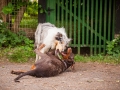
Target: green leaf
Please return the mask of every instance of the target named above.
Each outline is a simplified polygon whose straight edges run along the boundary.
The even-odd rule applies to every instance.
[[[42,9],[40,9],[40,13],[43,13],[45,11]]]
[[[10,1],[8,4],[8,7],[13,7],[12,3]]]
[[[43,6],[39,5],[38,7],[41,8]]]
[[[14,8],[15,7],[11,4],[13,3],[8,3],[8,5],[4,7],[3,6],[2,12],[7,15],[8,14],[12,13],[12,12]]]

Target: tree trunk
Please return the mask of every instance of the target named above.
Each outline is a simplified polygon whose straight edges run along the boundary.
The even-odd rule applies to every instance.
[[[0,18],[2,18],[3,22],[6,22],[6,15],[3,13],[2,12],[3,7],[7,5],[7,0],[0,0]]]
[[[15,32],[17,32],[19,27],[19,25],[21,21],[23,16],[26,9],[26,6],[22,6],[17,13],[15,20],[12,26],[12,30]]]
[[[19,30],[18,31],[20,23],[24,15],[24,13],[27,7],[26,6],[22,6],[19,10],[18,12],[17,10],[17,14],[14,22],[12,26],[12,30],[15,32],[18,32]],[[28,2],[28,0],[21,0],[24,1]]]

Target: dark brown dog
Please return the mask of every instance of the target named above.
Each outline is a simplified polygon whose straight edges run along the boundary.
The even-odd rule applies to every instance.
[[[72,49],[70,48],[68,48],[67,52],[69,53],[64,54],[63,56],[67,55],[67,58],[68,56],[67,60],[64,60],[64,56],[63,59],[58,58],[60,57],[55,57],[60,53],[58,49],[56,52],[57,55],[54,55],[48,52],[47,54],[40,53],[39,50],[35,50],[36,53],[41,56],[41,60],[37,60],[33,66],[32,70],[26,72],[18,71],[13,71],[10,73],[15,74],[21,74],[16,78],[14,80],[15,82],[19,82],[18,80],[22,77],[26,75],[28,75],[38,77],[48,77],[57,75],[63,72],[68,68],[71,66],[73,66],[74,62],[74,56],[72,52]],[[66,54],[70,54],[68,55]],[[69,52],[68,51],[69,49]]]

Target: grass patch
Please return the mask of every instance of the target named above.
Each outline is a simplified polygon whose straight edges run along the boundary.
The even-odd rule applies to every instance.
[[[1,51],[0,54],[0,58],[6,57],[4,58],[6,58],[11,62],[21,63],[26,62],[31,58],[35,58],[35,54],[32,49],[28,48],[30,47],[21,46],[20,47],[10,48],[4,48],[0,50]]]
[[[75,55],[75,61],[78,62],[85,62],[83,63],[90,62],[96,62],[103,63],[116,64],[120,64],[120,56],[118,57],[110,56],[106,56],[98,54],[99,55],[91,56],[85,56]]]
[[[3,57],[7,58],[10,62],[15,62],[19,63],[28,62],[30,58],[34,58],[35,60],[35,53],[32,51],[34,50],[28,47],[22,46],[18,46],[20,47],[8,48],[0,48],[0,58],[5,58]],[[93,56],[82,56],[77,54],[76,56],[75,54],[75,58],[74,58],[76,62],[85,62],[83,63],[92,62],[106,63],[111,64],[120,64],[120,55],[119,57],[109,56],[105,56],[100,54]]]

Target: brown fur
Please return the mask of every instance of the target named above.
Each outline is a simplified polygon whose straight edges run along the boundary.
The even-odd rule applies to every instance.
[[[46,54],[40,53],[39,50],[35,50],[36,53],[41,56],[41,60],[37,60],[37,62],[34,62],[36,63],[32,66],[32,70],[26,72],[14,71],[10,72],[13,74],[21,74],[16,78],[13,80],[16,82],[18,82],[19,79],[24,76],[27,75],[38,77],[48,77],[57,75],[63,72],[68,68],[74,64],[74,58],[73,60],[74,54],[73,56],[72,52],[68,55],[72,55],[67,57],[70,57],[66,60],[62,60],[57,57],[50,52],[49,54],[49,52]],[[56,54],[58,55],[58,53],[61,53],[57,50]]]

